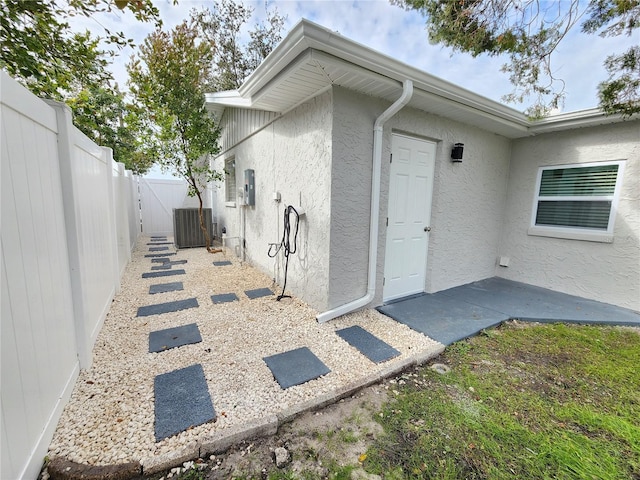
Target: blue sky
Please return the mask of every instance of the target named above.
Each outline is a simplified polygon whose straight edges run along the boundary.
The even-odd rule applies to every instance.
[[[274,7],[286,17],[285,32],[289,31],[302,17],[313,21],[346,37],[455,84],[503,104],[501,97],[513,91],[507,75],[499,70],[506,59],[485,56],[473,57],[428,42],[424,17],[416,11],[407,11],[384,0],[268,0],[269,9]],[[560,111],[572,111],[597,107],[597,84],[606,79],[607,75],[602,65],[605,58],[612,53],[625,51],[632,42],[640,43],[640,38],[623,36],[605,39],[592,35],[584,35],[576,29],[561,44],[552,59],[555,75],[565,81],[565,105]],[[103,34],[103,27],[124,32],[139,44],[153,30],[153,26],[136,22],[131,14],[117,11],[96,18],[76,20],[78,28],[87,28],[99,35]],[[155,0],[154,4],[159,8],[165,29],[173,27],[189,16],[189,9],[212,5],[210,0],[178,0],[178,5],[174,5],[172,0]],[[112,69],[119,84],[125,88],[127,76],[125,66],[134,50],[127,48],[115,59]],[[260,19],[265,17],[265,1],[244,1],[254,8],[254,19]],[[147,176],[166,177],[155,167]],[[511,107],[524,111],[529,104],[511,105]]]
[[[497,101],[512,90],[507,75],[499,70],[505,59],[483,56],[474,58],[468,54],[454,53],[449,49],[429,43],[426,33],[424,18],[418,12],[405,10],[384,0],[347,1],[339,0],[269,0],[268,5],[287,17],[285,28],[287,32],[302,18],[316,22],[351,39],[460,86]],[[566,82],[566,100],[562,111],[573,111],[597,106],[597,84],[607,78],[602,64],[607,55],[625,50],[632,42],[640,39],[623,36],[608,39],[582,34],[576,30],[564,40],[553,59],[554,72]],[[135,22],[130,14],[116,12],[93,19],[85,20],[87,27],[99,34],[101,25],[122,31],[140,43],[153,27]],[[170,0],[158,0],[154,2],[160,10],[165,29],[172,27],[187,17],[190,9],[210,5],[211,2],[200,0],[180,0],[177,6]],[[125,64],[132,53],[132,49],[125,49],[114,63],[113,68],[117,80],[123,87],[126,82]],[[245,1],[254,7],[256,18],[264,17],[265,1]],[[526,109],[526,105],[511,105],[520,110]]]

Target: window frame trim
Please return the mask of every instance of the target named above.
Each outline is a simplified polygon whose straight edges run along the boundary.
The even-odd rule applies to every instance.
[[[225,174],[224,187],[225,203],[226,207],[236,208],[236,200],[228,200],[228,193],[227,191],[228,187],[227,180],[228,176],[227,171],[227,162],[233,160],[234,166],[234,181],[236,184],[234,187],[234,193],[237,197],[237,179],[236,170],[237,172],[236,165],[236,155],[234,154],[224,159],[224,166],[223,166]]]
[[[622,187],[622,181],[626,159],[604,161],[542,166],[538,168],[528,230],[528,235],[567,239],[607,243],[612,243],[614,238],[614,229]],[[613,195],[575,196],[551,196],[541,197],[539,193],[543,171],[551,170],[595,167],[608,165],[619,165]],[[611,201],[611,207],[608,224],[606,230],[598,230],[585,227],[535,225],[539,201],[560,201],[583,200],[588,199],[594,201]]]

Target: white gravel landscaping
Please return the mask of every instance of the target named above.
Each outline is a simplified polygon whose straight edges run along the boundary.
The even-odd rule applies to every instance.
[[[168,277],[142,279],[142,273],[151,271],[151,258],[147,258],[149,238],[141,238],[123,277],[121,290],[116,296],[94,347],[92,368],[80,373],[71,398],[63,413],[50,446],[49,456],[91,465],[104,465],[138,461],[144,465],[206,437],[272,415],[357,382],[362,378],[384,372],[416,355],[426,359],[441,352],[444,346],[373,310],[361,311],[324,324],[317,323],[315,310],[295,298],[276,301],[274,296],[248,300],[244,290],[269,287],[277,294],[281,291],[267,275],[241,262],[231,252],[210,254],[202,248],[180,250],[171,260],[188,260],[185,265],[175,265],[173,269],[184,269],[187,274]],[[213,404],[218,416],[217,421],[198,426],[156,443],[154,436],[154,379],[156,375],[187,367],[197,363],[203,366]],[[305,346],[332,370],[329,374],[301,385],[282,390],[261,358]],[[335,334],[334,330],[358,324],[400,351],[401,356],[379,365],[373,363]],[[156,353],[148,353],[149,332],[197,322],[203,342]],[[199,307],[166,314],[136,317],[138,307],[197,297]],[[180,281],[184,283],[184,290],[150,295],[149,285]],[[211,295],[234,292],[240,301],[213,305]],[[213,261],[231,260],[232,266],[216,267]]]

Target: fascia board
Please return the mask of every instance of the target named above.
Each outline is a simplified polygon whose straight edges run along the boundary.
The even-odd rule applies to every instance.
[[[533,135],[555,131],[624,121],[620,116],[605,116],[599,109],[593,109],[557,115],[533,122],[523,113],[441,79],[409,65],[405,64],[310,21],[302,19],[248,78],[238,90],[206,94],[206,101],[208,105],[232,106],[242,108],[252,108],[256,103],[283,73],[293,70],[305,51],[310,51],[320,60],[320,52],[325,53],[347,65],[352,65],[355,72],[364,70],[397,82],[400,86],[405,79],[412,80],[416,89],[446,100],[475,113],[514,129],[514,137]]]
[[[640,115],[632,116],[631,118],[625,117],[619,114],[613,115],[607,115],[599,108],[590,109],[564,113],[551,116],[531,122],[530,130],[533,135],[580,128],[584,128],[602,125],[618,123],[626,121],[635,121],[640,120]]]
[[[312,23],[302,19],[293,28],[290,32],[263,61],[256,69],[245,81],[238,91],[242,97],[249,98],[258,92],[291,63],[296,58],[309,47],[307,41],[306,31]]]
[[[347,60],[335,56],[323,51],[312,50],[312,58],[320,64],[338,65],[343,68],[347,68],[363,76],[376,77],[380,80],[390,85],[397,86],[400,95],[403,79],[408,78],[414,82],[414,95],[429,98],[436,98],[440,101],[454,103],[456,108],[466,111],[476,116],[480,116],[504,126],[513,131],[512,136],[529,136],[528,121],[524,115],[514,120],[513,115],[505,115],[501,112],[497,112],[460,95],[452,95],[440,89],[433,89],[432,84],[421,77],[424,72],[415,69],[411,72],[406,72],[408,76],[404,77],[392,78],[393,72],[388,76],[359,65],[355,65]],[[513,109],[508,109],[510,114],[516,113],[521,114]]]
[[[225,106],[230,106],[234,107],[247,108],[251,107],[251,103],[250,99],[242,98],[238,93],[236,89],[232,91],[227,91],[211,93],[205,93],[205,102],[208,104],[213,104]]]
[[[469,103],[477,107],[519,122],[527,123],[528,119],[523,113],[482,96],[420,70],[374,50],[314,24],[311,24],[306,32],[307,42],[310,48],[326,52],[332,55],[398,81],[402,83],[405,79],[410,79],[421,84],[421,89],[445,98],[450,98],[460,103]]]
[[[529,125],[528,118],[521,112],[493,101],[389,57],[314,23],[303,19],[294,27],[290,33],[253,73],[242,86],[239,91],[244,98],[251,97],[260,91],[306,49],[312,49],[324,52],[371,71],[402,83],[406,79],[411,79],[425,91],[456,102],[516,124],[522,127]]]

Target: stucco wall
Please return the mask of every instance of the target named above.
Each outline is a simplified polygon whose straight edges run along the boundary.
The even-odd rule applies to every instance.
[[[543,135],[514,141],[511,166],[504,234],[499,254],[510,257],[510,267],[497,267],[497,274],[503,277],[630,308],[640,311],[640,150],[638,140],[640,136],[640,122],[636,121]],[[615,222],[613,243],[602,243],[544,237],[528,235],[538,167],[612,160],[626,159],[621,197]]]
[[[355,95],[351,91],[341,88],[335,88],[333,93],[334,97],[334,110],[332,136],[333,160],[331,175],[331,203],[332,207],[331,232],[331,243],[329,303],[332,308],[363,296],[367,289],[367,281],[372,162],[373,126],[376,116],[380,114],[384,107],[381,103],[368,98]]]
[[[493,276],[495,271],[495,260],[499,245],[507,186],[510,150],[510,140],[469,125],[462,124],[412,109],[404,109],[387,123],[394,130],[420,136],[438,143],[435,173],[426,283],[426,292],[435,292]],[[464,157],[462,163],[452,163],[450,157],[452,145],[458,142],[464,143]],[[383,183],[383,196],[381,202],[386,212],[389,172],[389,165],[385,163],[382,175]],[[385,139],[385,151],[390,147],[390,134]]]
[[[243,171],[250,168],[255,170],[256,205],[252,207],[230,207],[225,205],[224,184],[219,183],[216,194],[218,229],[225,227],[229,237],[241,237],[243,233],[243,213],[246,244],[246,258],[253,265],[264,271],[281,285],[284,280],[284,265],[280,254],[278,263],[267,255],[269,243],[280,243],[283,231],[283,212],[285,205],[301,206],[307,214],[301,220],[298,241],[298,252],[290,257],[287,290],[302,298],[313,307],[319,310],[327,309],[328,302],[329,268],[330,173],[331,157],[331,92],[327,92],[305,103],[268,126],[223,155],[214,162],[215,169],[223,169],[224,159],[235,155],[237,188],[242,187],[244,180]],[[281,203],[276,203],[273,199],[274,192],[281,192]],[[231,239],[228,245],[235,246],[239,241]]]
[[[388,209],[389,159],[393,131],[438,142],[427,271],[425,291],[433,292],[493,276],[500,242],[506,196],[510,153],[510,140],[483,130],[405,107],[387,122],[384,132],[378,259],[377,292],[374,304],[382,303],[382,285],[386,236],[385,221]],[[375,117],[388,107],[389,103],[340,88],[334,88],[334,123],[333,138],[334,160],[332,194],[333,214],[340,219],[332,227],[331,293],[330,304],[352,300],[363,294],[366,286],[370,176],[373,132]],[[451,146],[458,141],[465,144],[463,163],[455,164],[450,161]],[[346,242],[353,244],[349,249],[337,250]],[[341,213],[337,205],[347,206]]]

